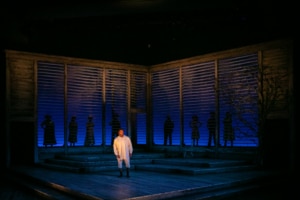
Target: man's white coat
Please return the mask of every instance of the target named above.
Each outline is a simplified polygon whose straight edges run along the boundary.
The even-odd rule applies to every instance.
[[[117,157],[119,155],[121,160],[130,160],[130,154],[132,154],[133,150],[132,144],[130,138],[127,136],[125,135],[122,137],[119,136],[115,138],[114,145],[113,144],[114,153]]]

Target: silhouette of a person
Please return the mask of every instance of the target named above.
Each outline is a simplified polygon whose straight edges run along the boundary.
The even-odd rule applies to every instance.
[[[215,112],[210,112],[210,116],[207,122],[207,127],[209,132],[208,147],[212,146],[211,145],[212,139],[214,144],[216,147],[216,123]]]
[[[44,141],[43,143],[46,148],[49,144],[51,147],[56,144],[55,129],[55,125],[52,119],[51,115],[45,115],[45,119],[44,120],[41,124],[41,126],[44,130]]]
[[[230,112],[226,112],[226,113],[225,117],[223,121],[224,127],[224,144],[225,148],[227,145],[227,141],[230,141],[231,143],[231,147],[233,146],[233,142],[235,139],[234,131],[232,125],[232,119],[231,114]]]
[[[192,144],[193,146],[197,146],[199,145],[200,133],[199,129],[201,125],[201,123],[198,119],[198,116],[193,114],[192,119],[190,122],[190,126],[192,129],[192,134],[191,136],[192,140]]]
[[[69,123],[69,134],[68,141],[70,142],[70,146],[75,146],[75,144],[77,141],[78,125],[76,121],[76,116],[72,116],[71,121]]]
[[[172,135],[174,126],[174,122],[172,121],[170,116],[168,115],[164,123],[164,145],[167,145],[168,140],[169,141],[169,145],[172,145]]]
[[[121,127],[121,126],[120,122],[118,118],[118,114],[114,112],[113,111],[112,118],[112,119],[110,123],[109,123],[112,128],[111,143],[111,145],[113,145],[114,139],[118,136],[118,132]]]
[[[90,116],[89,115],[88,120],[86,124],[86,134],[85,141],[84,145],[87,146],[93,146],[95,144],[94,133],[94,125],[93,118],[94,117]]]

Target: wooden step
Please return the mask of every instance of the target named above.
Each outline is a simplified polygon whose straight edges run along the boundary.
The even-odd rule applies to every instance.
[[[151,164],[142,164],[140,165],[135,165],[135,170],[141,170],[157,172],[162,173],[170,173],[183,174],[192,175],[209,174],[213,174],[229,172],[233,172],[251,170],[256,169],[256,166],[250,165],[241,166],[219,167],[204,167],[206,168],[201,167],[197,168],[198,167],[179,166],[173,165]]]
[[[135,154],[131,159],[131,164],[133,169],[151,171],[161,173],[171,173],[193,175],[209,173],[221,173],[235,171],[248,170],[256,168],[248,160],[227,160],[204,158],[165,158],[163,153],[150,153],[140,152]],[[40,166],[50,169],[80,173],[85,173],[107,171],[116,171],[117,163],[115,156],[110,153],[105,153],[103,154],[78,154],[67,155],[63,154],[57,155],[53,158],[46,159],[44,162],[40,163]]]
[[[210,159],[203,159],[199,158],[191,159],[170,158],[167,158],[163,159],[153,159],[152,163],[155,164],[166,164],[180,166],[207,167],[217,167],[234,166],[238,166],[246,164],[251,164],[249,161],[245,160],[230,160]]]

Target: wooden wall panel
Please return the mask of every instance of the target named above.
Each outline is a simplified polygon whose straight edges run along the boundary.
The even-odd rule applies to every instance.
[[[10,88],[8,88],[10,96],[9,97],[10,117],[13,121],[14,118],[33,118],[35,113],[35,87],[34,80],[35,82],[34,62],[29,60],[8,60],[7,63],[9,70],[9,82]]]

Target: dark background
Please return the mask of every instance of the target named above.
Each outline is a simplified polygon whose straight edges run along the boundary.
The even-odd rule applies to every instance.
[[[11,1],[2,1],[1,11],[3,24],[0,35],[4,49],[12,49],[39,53],[113,61],[145,65],[151,65],[199,55],[277,39],[294,38],[297,25],[295,6],[288,1],[271,1],[263,0],[259,1],[237,0],[224,1],[220,0],[134,0],[127,0],[117,1],[111,0],[109,1],[102,1],[79,3],[63,3],[55,1],[43,1],[32,3],[28,1],[17,2]]]

